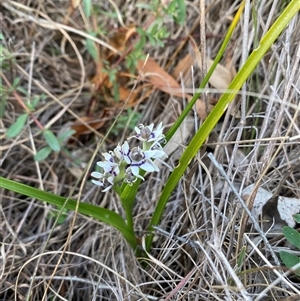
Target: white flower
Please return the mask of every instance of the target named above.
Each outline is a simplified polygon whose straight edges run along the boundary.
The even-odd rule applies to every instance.
[[[130,138],[134,137],[139,140],[145,142],[149,143],[152,142],[151,144],[151,148],[156,145],[157,145],[161,148],[160,142],[165,139],[165,135],[163,134],[163,130],[162,121],[156,128],[154,131],[153,127],[154,129],[154,125],[153,123],[148,126],[144,126],[143,124],[140,124],[139,127],[135,127],[135,128],[136,135],[134,135]]]
[[[116,163],[108,161],[102,161],[95,163],[104,170],[104,172],[109,174],[114,177],[116,177],[119,173],[119,165]]]
[[[116,161],[114,157],[112,152],[108,153],[102,153],[103,157],[104,155],[105,161],[100,161],[96,163],[103,171],[102,173],[96,171],[91,173],[91,176],[97,179],[98,180],[91,180],[94,184],[105,188],[103,192],[107,191],[114,185],[116,181],[114,180],[119,176],[120,170],[119,165]]]
[[[130,167],[126,169],[126,176],[124,180],[127,183],[131,185],[137,180],[137,178],[132,172]]]
[[[101,191],[105,192],[109,190],[114,184],[114,177],[107,173],[93,172],[91,174],[92,177],[99,179],[97,180],[92,180],[93,183],[98,186],[104,187],[105,188]]]
[[[123,160],[124,156],[123,152],[122,147],[120,144],[120,142],[114,150],[114,154],[116,157],[119,163],[120,162]]]
[[[128,142],[125,142],[122,146],[122,150],[124,155],[124,159],[129,166],[128,166],[131,170],[132,174],[137,177],[143,179],[143,177],[139,175],[139,169],[141,169],[148,172],[159,171],[158,167],[155,165],[151,158],[156,159],[154,158],[159,158],[165,155],[165,152],[162,150],[148,150],[144,151],[139,147],[134,147],[131,151],[128,144]]]
[[[100,161],[96,163],[99,167],[104,168],[102,169],[106,172],[111,172],[111,170],[118,166],[118,164],[115,160],[113,156],[113,155],[112,151],[111,153],[102,153],[105,159],[105,161]]]
[[[160,158],[166,155],[160,144],[166,138],[163,134],[163,127],[161,122],[154,131],[154,125],[153,123],[148,126],[145,126],[141,124],[135,128],[136,133],[133,137],[143,142],[143,149],[138,146],[134,146],[131,150],[127,141],[125,141],[122,145],[118,144],[114,151],[107,152],[102,154],[105,160],[96,163],[101,168],[101,172],[96,171],[91,173],[92,177],[97,178],[92,180],[93,184],[103,187],[103,192],[107,191],[115,185],[120,185],[124,182],[131,185],[139,178],[143,180],[145,179],[139,175],[141,169],[147,172],[159,171],[159,169],[152,160]]]

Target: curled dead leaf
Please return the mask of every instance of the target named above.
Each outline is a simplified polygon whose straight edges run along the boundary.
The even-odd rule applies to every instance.
[[[189,54],[188,54],[180,60],[179,61],[173,72],[173,74],[174,78],[178,79],[180,78],[180,74],[182,74],[183,78],[185,78],[190,74],[191,66],[193,66],[194,62],[194,58]],[[188,82],[184,83],[189,86],[190,86],[192,82],[192,78],[193,77],[189,76]]]
[[[217,64],[217,65],[214,71],[209,80],[209,83],[214,87],[217,89],[227,89],[231,81],[232,80],[230,71],[220,64]],[[212,60],[208,58],[207,61],[207,65],[209,69],[212,66],[213,62]]]

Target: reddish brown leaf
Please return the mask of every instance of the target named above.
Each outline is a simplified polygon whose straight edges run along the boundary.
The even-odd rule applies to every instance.
[[[96,130],[100,129],[105,123],[105,119],[103,118],[96,118],[98,119],[91,117],[82,117],[81,119],[87,124]],[[75,137],[79,137],[81,135],[86,135],[91,133],[91,132],[85,124],[77,122],[75,122],[71,127],[72,129],[76,131]]]
[[[181,59],[175,68],[173,74],[174,78],[179,78],[181,73],[182,74],[184,78],[189,72],[190,74],[191,66],[193,66],[194,60],[194,58],[189,54],[188,54],[182,59]]]
[[[175,79],[158,65],[155,61],[155,60],[149,57],[146,61],[145,63],[145,60],[139,60],[137,65],[137,69],[144,78],[146,80],[150,83],[156,88],[161,90],[171,95],[179,96],[182,97],[181,87],[180,86]]]
[[[135,102],[137,98],[138,94],[136,91],[132,91],[122,87],[121,85],[119,88],[119,93],[120,101],[124,102],[127,101],[127,105],[130,106],[134,105]],[[123,103],[122,104],[123,106]]]
[[[160,67],[152,58],[148,58],[147,62],[140,60],[137,67],[139,71],[147,80],[150,83],[156,88],[161,90],[171,95],[181,97],[184,95],[189,101],[193,98],[191,95],[186,93],[183,94],[180,86],[174,78]],[[205,105],[203,101],[199,99],[196,103],[196,110],[199,117],[204,120],[206,117]]]

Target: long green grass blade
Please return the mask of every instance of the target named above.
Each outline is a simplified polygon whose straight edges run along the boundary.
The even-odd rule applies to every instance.
[[[120,215],[108,209],[100,207],[86,203],[80,202],[79,203],[75,200],[69,199],[46,192],[36,188],[31,187],[27,185],[10,180],[0,177],[0,187],[20,194],[46,202],[46,203],[58,206],[59,208],[63,208],[75,211],[78,203],[78,212],[86,216],[90,216],[115,228],[120,231],[131,246],[135,249],[137,244],[135,236],[128,229],[127,225],[123,219]]]
[[[228,88],[228,92],[224,94],[209,115],[201,127],[195,135],[183,154],[178,164],[170,176],[162,193],[150,223],[149,227],[149,231],[152,231],[152,226],[158,225],[169,197],[179,181],[190,162],[202,145],[225,111],[229,104],[234,98],[238,91],[257,65],[267,51],[278,37],[283,30],[300,8],[300,0],[293,0],[282,13],[275,22],[262,39],[257,49],[254,50],[231,83]],[[148,252],[150,250],[154,234],[150,234],[146,239],[146,248]],[[238,13],[235,18],[239,17]]]

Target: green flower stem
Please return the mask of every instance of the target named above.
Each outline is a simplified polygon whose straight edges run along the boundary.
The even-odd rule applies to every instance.
[[[141,181],[139,178],[134,184],[130,186],[129,184],[123,185],[123,189],[121,194],[119,194],[122,206],[123,206],[125,212],[126,218],[126,223],[128,228],[131,233],[135,236],[134,226],[133,215],[133,209],[136,198],[136,195]],[[137,244],[137,238],[136,240],[136,244],[134,248],[135,253],[136,257],[141,258],[142,258],[142,254],[140,249]]]
[[[108,209],[82,202],[79,202],[78,207],[78,212],[81,214],[92,217],[111,226],[120,231],[131,247],[135,250],[137,249],[137,242],[136,238],[134,234],[124,220],[120,215]],[[0,177],[0,187],[29,197],[34,198],[59,207],[69,209],[75,211],[78,202],[76,200],[68,199],[41,190],[33,187]]]
[[[253,51],[236,76],[228,87],[228,92],[223,95],[195,135],[183,154],[176,167],[169,178],[159,200],[151,221],[149,227],[149,231],[153,231],[152,226],[156,226],[160,221],[162,215],[167,202],[169,198],[190,162],[202,145],[223,114],[229,104],[234,98],[238,91],[257,65],[267,51],[300,8],[300,0],[292,0],[287,7],[278,18],[262,39],[257,49]],[[146,250],[149,251],[151,246],[154,234],[150,234],[146,239]],[[234,23],[239,18],[241,11],[239,10],[233,22]],[[214,64],[209,71],[209,75],[212,71]]]
[[[140,185],[141,180],[139,179],[132,185],[126,184],[123,188],[122,192],[119,196],[126,215],[126,220],[128,228],[134,233],[133,213],[133,209],[136,197],[137,192]]]

